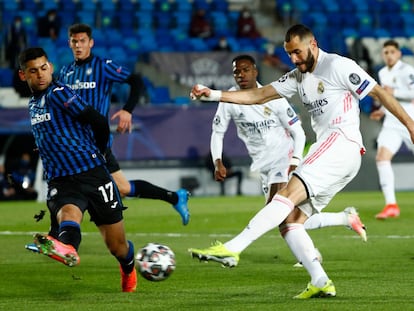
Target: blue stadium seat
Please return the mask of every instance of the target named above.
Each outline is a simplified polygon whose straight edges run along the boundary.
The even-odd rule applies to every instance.
[[[118,10],[122,12],[132,12],[136,11],[136,5],[137,7],[136,1],[130,0],[118,0]]]
[[[209,11],[210,7],[210,2],[207,0],[194,0],[193,3],[193,9],[202,9],[206,11]]]
[[[173,21],[173,16],[170,12],[162,11],[156,11],[158,12],[154,12],[153,17],[155,21],[155,27],[157,28],[166,29],[170,29],[173,25],[174,19]]]
[[[153,19],[152,15],[148,14],[148,12],[143,11],[139,11],[135,13],[135,15],[138,29],[139,28],[143,28],[147,29],[149,28],[153,28]]]
[[[192,7],[192,3],[188,0],[177,0],[175,3],[175,7],[176,11],[180,12],[185,12],[190,15],[193,8]]]
[[[36,12],[41,9],[41,8],[39,4],[40,2],[33,0],[22,0],[20,1],[21,5],[21,9],[24,10],[30,11],[32,12]],[[13,0],[5,1],[8,2],[16,2]]]
[[[154,2],[151,0],[139,0],[141,1],[137,1],[138,6],[137,9],[138,10],[142,12],[144,12],[153,11],[155,6],[154,7]]]
[[[3,87],[12,87],[13,83],[13,70],[9,68],[4,68],[0,67],[0,86]]]
[[[99,2],[99,6],[100,10],[105,11],[110,11],[114,12],[117,9],[116,4],[113,0],[100,0]]]
[[[169,88],[166,86],[157,86],[152,89],[152,94],[150,94],[150,100],[151,104],[155,105],[164,104],[171,104],[172,102],[172,100],[170,96]]]
[[[212,10],[224,12],[228,12],[229,8],[229,4],[228,1],[218,0],[212,0],[210,6]]]
[[[91,27],[95,27],[96,23],[96,20],[95,11],[91,11],[87,10],[89,11],[80,11],[76,12],[76,16],[75,18],[76,22],[81,23],[85,23],[91,26]]]

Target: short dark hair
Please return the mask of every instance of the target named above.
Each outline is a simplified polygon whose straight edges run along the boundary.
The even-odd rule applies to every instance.
[[[383,48],[387,47],[388,46],[394,46],[396,49],[400,49],[399,44],[398,42],[392,39],[388,39],[390,40],[386,40],[383,44]]]
[[[44,49],[40,47],[32,47],[26,49],[20,53],[19,58],[19,63],[20,69],[24,70],[26,67],[27,62],[28,62],[37,58],[43,57],[43,56],[47,58],[48,59],[47,55]]]
[[[86,33],[90,39],[91,37],[92,39],[92,29],[89,25],[81,23],[77,23],[70,26],[68,31],[69,37],[73,35],[73,34],[82,33]]]
[[[310,28],[302,24],[297,24],[292,26],[291,26],[286,33],[285,38],[285,42],[290,42],[290,41],[293,37],[298,36],[300,39],[301,40],[307,37],[312,37],[314,36],[313,33]]]
[[[255,59],[251,56],[246,54],[241,54],[243,55],[239,55],[234,58],[233,57],[232,63],[233,65],[233,63],[241,60],[245,60],[249,61],[254,65],[256,65]]]

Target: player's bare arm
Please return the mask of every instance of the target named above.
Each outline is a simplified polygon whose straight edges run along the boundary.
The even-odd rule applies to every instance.
[[[125,133],[127,130],[130,134],[131,133],[132,127],[132,115],[131,113],[127,111],[122,109],[115,113],[111,118],[111,120],[119,119],[118,122],[117,132],[121,133]]]
[[[260,88],[255,88],[243,90],[233,91],[223,91],[213,90],[201,85],[195,85],[192,89],[190,95],[191,99],[194,100],[196,99],[208,101],[217,101],[226,102],[244,105],[263,104],[273,99],[282,98],[271,85],[267,85]]]
[[[414,121],[406,112],[402,107],[397,100],[381,87],[377,84],[369,94],[371,96],[379,99],[379,100],[385,108],[398,118],[401,123],[405,125],[409,132],[412,142],[414,142]]]
[[[216,159],[214,165],[215,163],[215,169],[214,174],[216,182],[217,181],[224,181],[227,175],[227,171],[221,159]]]

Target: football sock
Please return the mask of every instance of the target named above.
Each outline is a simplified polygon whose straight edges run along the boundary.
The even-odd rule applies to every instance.
[[[258,238],[267,232],[275,228],[290,214],[294,207],[294,203],[287,198],[276,194],[271,201],[254,216],[244,230],[238,235],[231,240],[225,243],[224,245],[229,251],[236,252],[241,252]]]
[[[396,202],[394,182],[394,173],[391,165],[391,161],[377,161],[376,166],[377,164],[377,170],[378,172],[380,185],[385,199],[385,203],[388,204],[395,204]]]
[[[169,191],[160,187],[154,185],[146,181],[142,180],[129,180],[131,190],[127,197],[137,197],[151,199],[157,199],[165,201],[173,205],[177,204],[178,200],[178,196],[176,192]]]
[[[134,246],[132,242],[128,240],[127,242],[128,242],[129,247],[127,256],[125,258],[117,257],[117,259],[121,266],[122,270],[125,274],[127,274],[131,273],[134,267],[135,262],[134,259]]]
[[[326,281],[329,279],[321,264],[317,258],[315,251],[315,247],[310,237],[306,231],[303,225],[298,223],[292,223],[282,226],[281,226],[280,230],[282,235],[292,252],[295,256],[298,261],[302,263],[302,264],[311,276],[311,284],[317,287],[323,287]]]
[[[320,213],[314,214],[309,218],[305,221],[304,226],[306,230],[309,230],[316,229],[324,227],[333,226],[348,225],[348,219],[347,215],[343,212],[338,212],[336,213]]]
[[[81,234],[80,225],[77,223],[73,221],[62,221],[60,224],[59,229],[58,240],[63,243],[66,244],[72,245],[77,251],[81,242]]]

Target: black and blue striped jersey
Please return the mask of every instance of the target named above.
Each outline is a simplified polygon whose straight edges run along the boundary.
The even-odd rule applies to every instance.
[[[63,84],[58,82],[52,82],[50,86],[43,92],[32,97],[29,102],[29,111],[31,122],[32,130],[40,155],[45,172],[48,180],[58,177],[73,175],[104,164],[105,161],[96,144],[93,132],[90,125],[82,123],[77,119],[79,115],[88,105],[80,96],[71,89]]]
[[[113,83],[123,83],[127,82],[128,78],[131,74],[129,70],[110,59],[104,59],[94,55],[92,55],[85,60],[81,61],[74,61],[70,64],[61,68],[59,75],[58,80],[69,86],[74,90],[88,103],[97,110],[104,116],[108,118],[111,101],[111,94]]]

